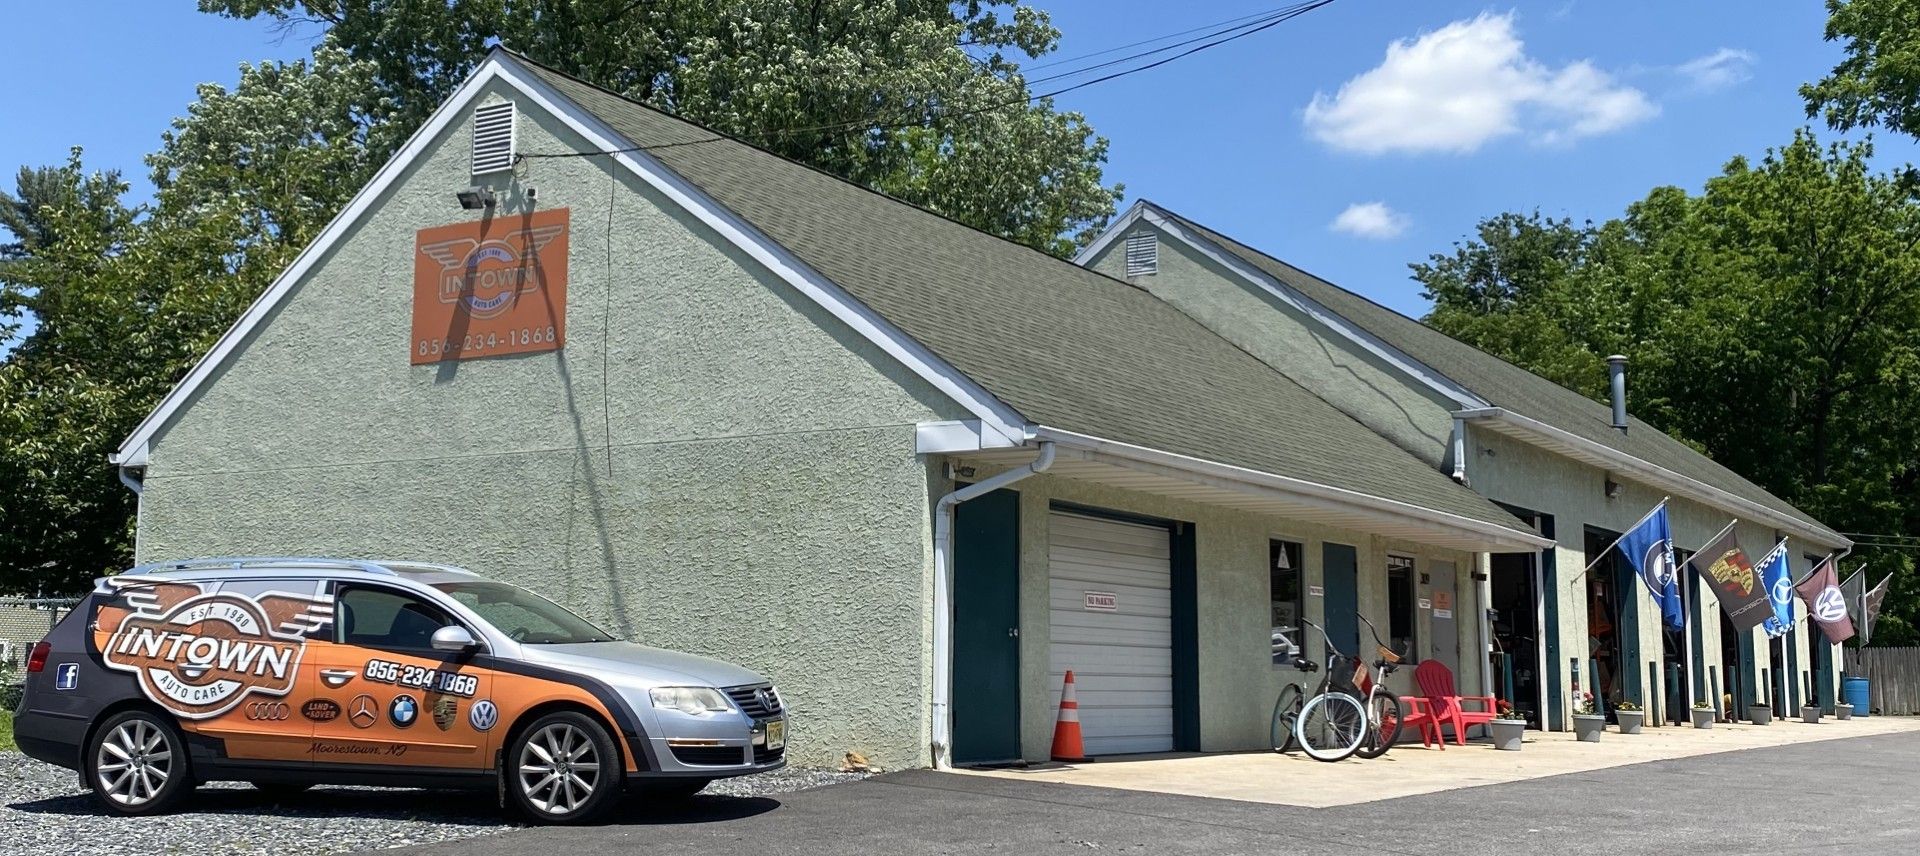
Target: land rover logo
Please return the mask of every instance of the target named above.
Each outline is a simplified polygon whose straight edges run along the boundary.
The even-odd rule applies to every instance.
[[[317,599],[271,593],[258,599],[236,594],[196,594],[198,587],[163,583],[163,591],[123,588],[126,614],[112,625],[111,635],[99,645],[105,666],[134,674],[141,689],[151,700],[184,719],[207,719],[235,709],[248,695],[285,696],[295,685],[306,632],[331,621],[331,606]],[[100,629],[104,631],[109,619],[102,619]]]
[[[327,722],[335,720],[340,716],[342,709],[339,704],[329,699],[311,699],[303,704],[301,708],[301,714],[310,721],[319,722]]]

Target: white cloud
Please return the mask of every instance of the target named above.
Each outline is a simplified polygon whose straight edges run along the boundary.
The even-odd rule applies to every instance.
[[[1406,216],[1392,209],[1381,201],[1351,204],[1328,225],[1331,230],[1363,238],[1383,240],[1396,237],[1404,232],[1408,224]]]
[[[1721,48],[1713,53],[1690,60],[1676,67],[1676,72],[1688,81],[1690,88],[1698,92],[1709,92],[1727,88],[1752,78],[1752,67],[1757,61],[1756,57],[1748,51],[1730,48]]]
[[[1512,15],[1485,15],[1455,22],[1412,40],[1397,40],[1389,45],[1382,64],[1346,82],[1332,97],[1318,92],[1305,110],[1305,126],[1314,137],[1335,148],[1369,154],[1396,152],[1472,152],[1495,138],[1521,134],[1538,143],[1556,144],[1615,131],[1656,116],[1659,108],[1640,90],[1617,83],[1609,74],[1584,59],[1553,69],[1528,56],[1514,29]]]

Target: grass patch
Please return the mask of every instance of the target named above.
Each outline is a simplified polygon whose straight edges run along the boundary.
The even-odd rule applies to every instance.
[[[6,710],[0,710],[0,751],[11,751],[17,748],[14,740],[13,727],[13,714]]]

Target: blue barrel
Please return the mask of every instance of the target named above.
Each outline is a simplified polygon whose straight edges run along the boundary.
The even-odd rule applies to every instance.
[[[1843,696],[1846,702],[1852,706],[1854,717],[1867,717],[1869,713],[1869,680],[1864,677],[1858,677],[1848,676],[1843,678],[1842,685]]]

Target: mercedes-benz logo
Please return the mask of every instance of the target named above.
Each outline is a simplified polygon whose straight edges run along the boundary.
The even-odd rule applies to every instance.
[[[348,717],[351,724],[360,729],[369,728],[379,720],[378,706],[371,695],[361,694],[352,699],[349,705]]]

